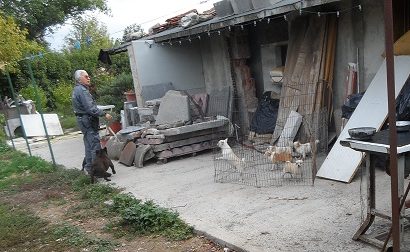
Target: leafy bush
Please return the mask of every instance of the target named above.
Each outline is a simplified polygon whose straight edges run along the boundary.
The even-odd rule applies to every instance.
[[[52,92],[57,110],[57,112],[59,112],[65,115],[73,114],[72,109],[71,100],[71,96],[73,89],[73,85],[67,82],[60,82],[59,85],[55,86],[52,90]]]
[[[86,233],[79,228],[75,226],[66,223],[56,227],[53,232],[54,239],[62,241],[65,244],[77,247],[85,247],[92,248],[91,252],[92,251],[111,251],[119,244],[106,240],[92,237],[88,237]]]
[[[61,125],[63,129],[71,129],[73,128],[79,130],[78,128],[77,121],[76,117],[73,115],[63,115],[59,117]]]
[[[143,203],[139,200],[130,195],[124,194],[119,194],[113,198],[112,211],[119,213],[122,218],[123,225],[127,226],[137,233],[142,234],[160,234],[170,239],[177,240],[187,239],[193,236],[192,227],[189,226],[180,219],[178,213],[169,210],[158,206],[151,201],[147,201]]]
[[[133,89],[133,81],[131,73],[122,73],[115,78],[109,85],[98,87],[97,93],[99,94],[98,103],[106,105],[115,105],[115,110],[118,114],[123,107],[123,104],[125,100],[124,92],[128,90]]]
[[[111,186],[97,183],[98,184],[92,184],[83,189],[82,194],[83,195],[81,195],[83,199],[89,199],[89,200],[101,202],[109,199],[115,194],[117,190]],[[89,177],[86,178],[89,179]]]
[[[36,93],[34,87],[31,85],[20,89],[19,94],[21,95],[27,100],[29,99],[34,101],[37,110],[39,110],[39,106],[37,100]],[[42,108],[44,112],[46,110],[47,100],[46,92],[41,88],[37,86],[37,90],[40,101],[41,108]]]
[[[6,125],[5,116],[4,114],[0,114],[0,141],[5,141],[6,135],[5,131],[4,130],[4,126]]]

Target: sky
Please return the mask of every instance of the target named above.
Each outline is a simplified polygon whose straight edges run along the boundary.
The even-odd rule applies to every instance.
[[[167,18],[183,13],[192,9],[196,9],[200,12],[212,8],[214,3],[221,0],[107,0],[107,5],[111,10],[111,14],[109,15],[97,12],[92,13],[90,12],[85,13],[85,15],[93,15],[97,17],[100,22],[106,25],[109,34],[113,39],[122,37],[124,29],[129,25],[136,23],[141,25],[147,33],[149,28],[158,23],[164,23]],[[65,25],[58,27],[53,34],[46,38],[50,45],[51,49],[56,50],[62,49],[64,38],[70,31],[71,28],[69,19]]]

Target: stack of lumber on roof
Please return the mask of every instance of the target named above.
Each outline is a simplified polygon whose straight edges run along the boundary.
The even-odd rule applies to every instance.
[[[336,40],[337,30],[337,21],[336,17],[326,16],[319,17],[315,16],[308,16],[306,17],[298,17],[291,22],[287,57],[284,72],[283,86],[281,92],[277,123],[272,138],[272,144],[276,142],[282,133],[285,124],[291,111],[296,111],[303,116],[303,121],[299,133],[299,139],[303,142],[308,142],[314,139],[319,139],[320,129],[323,120],[321,112],[325,107],[329,113],[325,117],[330,118],[332,111],[332,87]]]

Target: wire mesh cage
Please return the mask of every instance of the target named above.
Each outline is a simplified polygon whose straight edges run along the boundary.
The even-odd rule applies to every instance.
[[[215,142],[214,156],[215,182],[226,183],[236,183],[259,187],[290,185],[313,185],[317,170],[318,160],[327,152],[328,112],[327,108],[320,108],[314,109],[316,105],[307,103],[315,101],[311,98],[316,94],[299,95],[298,98],[295,94],[291,97],[281,97],[277,114],[276,124],[272,133],[268,134],[258,134],[254,132],[247,135],[239,135],[235,131],[232,137]],[[242,123],[239,127],[246,127]]]

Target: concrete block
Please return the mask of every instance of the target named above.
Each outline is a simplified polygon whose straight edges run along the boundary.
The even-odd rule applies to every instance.
[[[157,121],[156,120],[156,116],[154,115],[143,115],[141,116],[140,114],[139,120],[140,118],[140,123],[153,122]]]
[[[124,122],[123,127],[127,127],[132,125],[132,119],[130,109],[136,106],[136,101],[132,101],[128,102],[124,102]]]
[[[160,105],[161,101],[160,97],[159,99],[155,99],[146,101],[145,104],[147,106],[151,106]]]
[[[249,11],[253,9],[253,6],[251,0],[231,0],[231,3],[234,13],[237,14],[243,13]]]
[[[172,91],[168,91],[162,99],[160,109],[159,107],[158,115],[155,122],[157,125],[162,124],[171,123],[179,121],[187,121],[191,120],[188,97],[186,95],[182,95],[180,92],[171,90]]]
[[[129,109],[130,115],[131,123],[133,126],[138,124],[139,122],[139,120],[138,107],[134,107]]]
[[[15,118],[7,120],[9,127],[11,132],[8,131],[7,126],[4,126],[5,131],[8,137],[15,137],[15,135],[14,133],[17,128],[21,126],[20,119],[18,118]]]
[[[142,107],[144,108],[139,107],[138,109],[138,113],[140,116],[145,115],[152,115],[154,114],[154,110],[153,107]]]

